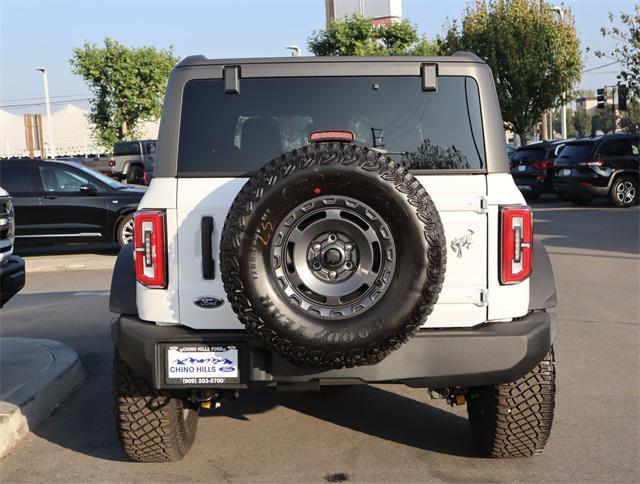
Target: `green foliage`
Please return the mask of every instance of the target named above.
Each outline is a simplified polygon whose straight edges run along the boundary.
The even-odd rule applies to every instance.
[[[612,110],[610,105],[606,104],[604,108],[595,110],[595,113],[591,120],[592,124],[592,130],[598,132],[596,131],[601,131],[606,134],[607,133],[615,131],[616,125],[616,115]]]
[[[387,56],[410,55],[438,55],[440,51],[439,45],[435,42],[431,42],[425,37],[420,37],[417,32],[416,27],[406,20],[388,25],[373,26],[370,20],[356,14],[344,20],[331,20],[325,30],[316,31],[308,38],[308,47],[316,56]]]
[[[476,0],[466,11],[460,27],[455,21],[444,39],[444,47],[449,53],[461,50],[474,52],[487,62],[493,72],[505,127],[519,134],[524,144],[528,128],[540,120],[542,113],[561,104],[564,94],[570,91],[580,79],[582,67],[579,42],[574,26],[573,16],[568,8],[564,8],[564,22],[549,4],[536,0]]]
[[[636,4],[634,8],[634,12],[630,14],[623,13],[619,13],[617,17],[611,12],[609,14],[609,19],[612,24],[618,20],[622,23],[622,27],[614,26],[609,29],[603,27],[601,30],[603,37],[612,37],[616,42],[616,47],[609,53],[602,51],[596,51],[597,57],[612,57],[620,62],[622,68],[621,73],[616,77],[622,82],[628,84],[631,96],[640,100],[640,4]]]
[[[587,136],[591,133],[592,128],[592,124],[591,117],[588,111],[584,108],[580,108],[575,111],[572,121],[573,121],[573,125],[578,136],[578,137],[582,137]]]
[[[95,128],[96,139],[106,147],[111,147],[117,141],[134,138],[140,122],[157,119],[160,115],[168,75],[178,60],[171,48],[162,51],[152,47],[129,48],[109,38],[105,38],[103,47],[87,42],[80,48],[74,48],[70,61],[73,73],[81,76],[87,83],[94,96],[89,117]]]
[[[628,104],[628,109],[624,112],[624,116],[621,121],[621,125],[626,131],[631,132],[640,133],[640,101],[633,101]]]

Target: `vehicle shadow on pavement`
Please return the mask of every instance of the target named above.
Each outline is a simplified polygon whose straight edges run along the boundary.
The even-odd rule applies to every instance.
[[[364,385],[356,385],[345,387],[325,387],[319,392],[290,393],[278,392],[274,389],[255,390],[243,391],[239,399],[231,402],[225,402],[220,410],[201,412],[201,416],[205,418],[226,416],[230,418],[246,420],[248,415],[265,412],[279,406],[358,432],[382,439],[420,449],[454,456],[471,457],[480,457],[473,445],[467,419],[416,400],[374,386]],[[424,398],[429,398],[425,389]]]
[[[14,248],[14,253],[21,256],[50,256],[61,255],[84,254],[117,255],[119,248],[116,243],[92,244],[77,244],[47,245],[29,245],[17,243]]]

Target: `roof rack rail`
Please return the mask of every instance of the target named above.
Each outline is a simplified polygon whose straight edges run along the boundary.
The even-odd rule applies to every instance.
[[[472,60],[479,62],[484,62],[478,55],[472,52],[466,51],[457,51],[452,54],[452,56],[465,57]]]
[[[207,60],[207,59],[204,55],[200,54],[201,55],[191,55],[186,57],[179,62],[176,66],[177,67],[181,67],[187,65],[188,65],[192,62],[198,60]]]

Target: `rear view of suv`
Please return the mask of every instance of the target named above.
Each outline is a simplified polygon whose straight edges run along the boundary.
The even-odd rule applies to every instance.
[[[613,134],[575,140],[568,142],[555,161],[553,185],[556,192],[565,195],[567,199],[578,205],[585,205],[599,197],[608,197],[615,206],[623,208],[630,207],[638,202],[638,192],[640,168],[640,136],[632,134]]]
[[[541,452],[550,434],[555,398],[554,326],[547,309],[555,305],[555,283],[545,248],[533,239],[533,216],[510,175],[499,105],[490,68],[472,53],[448,57],[304,58],[213,60],[198,56],[185,59],[171,73],[163,110],[154,177],[134,219],[134,242],[120,251],[113,273],[110,307],[119,316],[113,324],[115,406],[120,437],[127,456],[142,462],[182,459],[194,439],[200,408],[213,408],[247,388],[281,387],[300,390],[361,383],[391,383],[423,388],[455,405],[467,405],[471,432],[481,453],[495,457],[531,456]]]
[[[553,192],[553,171],[554,161],[560,151],[566,144],[566,140],[559,140],[551,142],[545,141],[530,144],[519,148],[511,155],[511,172],[516,184],[525,197],[530,200],[534,200],[544,193],[549,193]]]

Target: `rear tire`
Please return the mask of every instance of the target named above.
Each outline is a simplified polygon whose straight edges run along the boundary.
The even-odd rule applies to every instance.
[[[632,177],[624,175],[616,179],[613,184],[610,191],[610,199],[615,206],[621,208],[627,208],[635,205],[638,201],[638,181]]]
[[[116,351],[114,362],[114,390],[116,417],[118,431],[123,448],[128,457],[137,462],[165,462],[181,460],[186,454],[194,441],[198,420],[197,410],[190,402],[153,389],[146,380],[133,372]]]
[[[133,214],[129,214],[122,218],[118,223],[116,227],[116,240],[119,246],[122,247],[128,243],[133,242]]]
[[[472,434],[478,448],[484,455],[497,458],[534,456],[541,453],[550,435],[554,414],[556,386],[555,381],[555,359],[552,347],[542,361],[526,374],[514,382],[498,385],[468,388],[468,409],[469,421]]]
[[[126,178],[127,184],[133,184],[144,185],[144,171],[142,167],[138,166],[130,166],[127,172]]]

